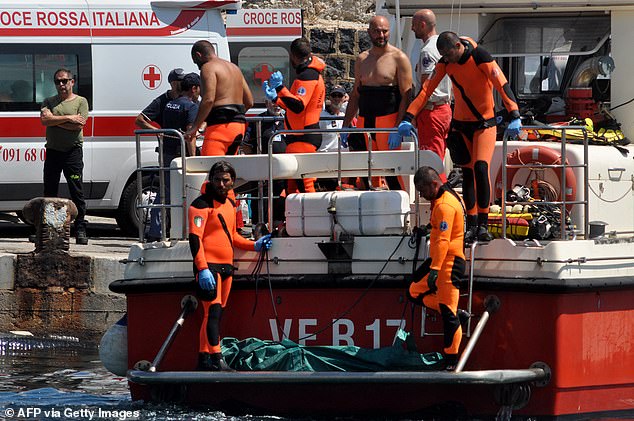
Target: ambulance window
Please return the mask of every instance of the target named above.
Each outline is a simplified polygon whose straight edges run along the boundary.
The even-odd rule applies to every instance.
[[[0,54],[0,102],[14,103],[17,102],[33,102],[34,98],[33,83],[31,76],[33,72],[33,57],[28,54]]]
[[[78,59],[77,55],[67,54],[35,54],[35,74],[36,88],[35,92],[36,96],[36,102],[41,103],[45,98],[56,95],[57,93],[53,80],[53,76],[56,71],[61,68],[65,68],[71,71],[75,77],[78,73]],[[75,81],[75,86],[74,90],[77,94],[77,81]]]
[[[290,69],[290,60],[288,51],[285,47],[265,46],[260,46],[256,47],[245,47],[240,50],[237,56],[237,63],[243,74],[252,92],[255,104],[263,104],[265,100],[262,88],[262,83],[269,78],[270,74],[277,70],[281,71],[284,77],[285,83],[289,84],[290,80],[289,67]]]
[[[69,69],[75,77],[75,92],[87,98],[90,109],[92,104],[92,73],[90,59],[90,46],[77,44],[54,45],[46,44],[4,44],[0,55],[0,111],[39,111],[41,102],[47,97],[57,94],[53,81],[53,76],[56,70],[63,68]]]

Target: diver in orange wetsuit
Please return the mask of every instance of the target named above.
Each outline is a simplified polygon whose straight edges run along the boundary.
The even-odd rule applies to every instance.
[[[217,56],[213,46],[207,39],[195,42],[191,50],[192,61],[199,67],[200,71],[202,97],[196,118],[191,128],[185,135],[186,140],[191,143],[195,143],[195,137],[201,129],[205,131],[201,154],[203,156],[236,155],[244,138],[247,126],[245,112],[253,106],[253,96],[239,67],[232,63]],[[244,226],[242,213],[238,212],[237,217],[238,229]],[[235,195],[232,190],[229,197],[235,202]]]
[[[465,260],[463,242],[464,211],[462,201],[456,192],[447,184],[443,183],[438,173],[432,167],[422,167],[417,170],[414,179],[416,190],[420,192],[421,196],[432,203],[429,258],[415,271],[409,290],[410,300],[441,313],[444,330],[444,353],[447,370],[452,370],[458,360],[458,353],[462,335],[462,325],[468,320],[469,315],[466,311],[458,309],[459,293],[458,285],[465,271]]]
[[[248,240],[237,234],[235,223],[235,206],[227,195],[233,187],[236,176],[235,169],[225,161],[219,161],[212,166],[209,173],[209,182],[203,186],[203,194],[193,201],[189,209],[189,241],[194,264],[194,271],[199,289],[198,293],[203,310],[203,322],[200,329],[199,358],[198,368],[204,370],[231,370],[222,357],[220,342],[219,324],[223,310],[226,306],[232,283],[234,246],[241,249],[259,251],[265,248],[270,249],[271,243],[270,235],[266,235],[255,241]]]
[[[325,86],[322,73],[326,66],[323,60],[313,55],[311,49],[309,41],[304,38],[297,38],[290,45],[290,58],[296,72],[296,78],[289,91],[283,84],[283,75],[278,71],[273,73],[269,79],[263,83],[263,88],[266,98],[285,110],[285,128],[289,130],[319,129],[319,121],[325,98]],[[322,136],[321,132],[312,134],[294,135],[286,135],[286,153],[312,153],[317,151],[321,144]],[[287,194],[299,191],[304,192],[315,192],[314,182],[316,178],[305,178],[301,180],[289,180]]]
[[[474,241],[489,241],[493,238],[488,232],[488,216],[490,201],[490,189],[489,168],[496,140],[496,119],[494,107],[493,87],[498,91],[511,119],[504,135],[518,136],[521,126],[519,110],[513,93],[502,71],[490,54],[471,39],[463,38],[452,32],[443,32],[438,37],[437,46],[442,58],[436,65],[434,71],[424,83],[420,93],[409,106],[403,120],[399,126],[399,133],[406,136],[412,129],[411,122],[421,111],[434,91],[445,75],[449,75],[452,82],[455,101],[453,118],[447,143],[453,163],[463,168],[463,193],[467,214],[467,230],[465,234],[465,242],[470,243]]]

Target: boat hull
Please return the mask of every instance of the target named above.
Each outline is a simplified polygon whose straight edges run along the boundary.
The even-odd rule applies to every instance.
[[[501,279],[478,279],[473,298],[474,325],[482,313],[484,299],[491,294],[497,296],[501,304],[499,310],[491,316],[465,367],[468,371],[526,369],[538,361],[551,370],[551,380],[543,387],[531,385],[530,401],[513,412],[529,416],[555,416],[581,414],[628,413],[634,411],[634,308],[634,285],[608,288],[554,287],[510,284]],[[416,335],[419,352],[432,352],[442,349],[442,327],[438,315],[427,314],[424,324],[419,306],[412,314],[405,300],[405,280],[392,281],[369,289],[330,285],[324,288],[297,288],[287,279],[282,282],[272,281],[273,301],[267,285],[260,285],[257,295],[252,281],[237,278],[222,323],[223,336],[277,340],[283,336],[308,345],[355,345],[365,347],[390,346],[401,319],[405,328]],[[225,382],[175,383],[187,392],[177,394],[179,398],[194,404],[202,403],[224,406],[238,402],[249,407],[280,413],[293,413],[296,409],[318,413],[371,413],[382,410],[412,412],[428,410],[450,402],[460,402],[460,410],[472,415],[494,415],[504,403],[501,385],[417,383],[400,384],[396,382],[368,393],[369,383],[360,382],[354,385],[294,384],[281,381],[273,389],[258,384],[229,384]],[[179,313],[182,296],[194,293],[190,282],[184,280],[180,283],[172,281],[172,291],[127,292],[129,317],[129,368],[140,360],[153,360]],[[189,316],[161,364],[160,372],[188,372],[195,369],[198,349],[198,331],[202,317],[198,310]],[[164,392],[165,386],[131,382],[132,399],[145,399]],[[388,389],[395,399],[386,399]],[[463,337],[462,349],[469,339]],[[462,308],[468,304],[463,296]]]

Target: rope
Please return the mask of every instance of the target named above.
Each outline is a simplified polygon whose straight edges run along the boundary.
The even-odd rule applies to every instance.
[[[626,190],[626,192],[620,197],[614,200],[608,200],[603,198],[594,190],[590,184],[587,185],[589,189],[597,198],[606,203],[615,203],[620,201],[626,197],[627,196],[631,194],[630,189]]]

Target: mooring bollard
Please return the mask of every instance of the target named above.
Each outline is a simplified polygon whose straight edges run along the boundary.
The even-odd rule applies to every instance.
[[[70,243],[70,225],[77,215],[78,211],[74,203],[70,199],[58,198],[39,197],[30,200],[23,208],[23,213],[26,221],[34,225],[36,229],[35,244],[35,253],[61,251],[68,251]]]

